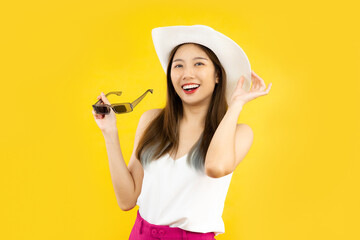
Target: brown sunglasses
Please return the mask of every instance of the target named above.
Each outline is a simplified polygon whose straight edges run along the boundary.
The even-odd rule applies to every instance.
[[[117,114],[132,112],[134,108],[145,96],[148,92],[149,92],[153,93],[153,89],[148,89],[147,91],[134,101],[131,103],[121,103],[111,104],[111,105],[103,103],[104,102],[100,99],[93,105],[92,106],[96,114],[103,114],[105,115],[110,114],[111,109]],[[105,95],[106,97],[111,94],[115,94],[119,96],[122,94],[122,91],[113,91],[115,92],[110,92]]]

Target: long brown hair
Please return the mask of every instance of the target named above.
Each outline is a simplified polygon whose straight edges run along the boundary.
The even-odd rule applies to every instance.
[[[136,156],[144,167],[150,162],[158,159],[169,152],[177,152],[179,144],[179,121],[183,116],[183,110],[182,101],[175,90],[171,80],[171,67],[174,55],[179,47],[189,43],[184,43],[177,46],[171,51],[167,69],[167,98],[166,105],[147,127],[140,139],[136,152]],[[190,43],[195,44],[204,50],[215,66],[215,71],[218,78],[218,82],[215,86],[207,113],[205,123],[204,130],[198,140],[193,146],[187,155],[187,161],[188,165],[199,171],[204,172],[205,157],[212,138],[217,128],[224,116],[228,108],[228,104],[225,96],[226,92],[226,73],[217,57],[212,50],[200,44]]]

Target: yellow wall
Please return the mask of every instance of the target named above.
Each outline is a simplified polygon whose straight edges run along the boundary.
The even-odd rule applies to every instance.
[[[245,104],[238,121],[250,125],[254,132],[254,143],[249,153],[234,173],[227,197],[223,216],[226,233],[219,235],[216,239],[265,240],[360,239],[358,230],[360,209],[359,184],[359,137],[360,53],[358,29],[360,21],[356,1],[343,1],[335,3],[323,1],[140,1],[20,1],[0,4],[0,43],[1,119],[0,158],[1,216],[0,239],[128,239],[139,206],[125,213],[118,207],[111,181],[104,139],[92,116],[92,106],[100,92],[123,90],[122,97],[110,96],[109,101],[132,101],[150,87],[154,89],[131,113],[117,116],[121,147],[127,164],[132,152],[135,132],[140,115],[148,109],[164,107],[165,101],[165,75],[155,52],[151,37],[151,29],[162,26],[204,24],[229,36],[243,48],[249,58],[252,69],[268,84],[272,82],[270,94]]]

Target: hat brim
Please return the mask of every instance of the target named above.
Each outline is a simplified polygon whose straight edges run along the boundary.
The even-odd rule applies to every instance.
[[[222,65],[226,73],[227,78],[226,95],[228,104],[230,104],[230,98],[237,85],[237,83],[241,76],[244,75],[245,79],[243,86],[244,90],[249,91],[251,84],[251,70],[250,63],[243,49],[235,42],[224,34],[216,31],[210,27],[203,25],[193,25],[191,26],[178,26],[160,27],[152,29],[152,37],[155,49],[165,73],[167,72],[167,66],[172,49],[180,44],[189,42],[203,45],[211,49],[215,53]]]

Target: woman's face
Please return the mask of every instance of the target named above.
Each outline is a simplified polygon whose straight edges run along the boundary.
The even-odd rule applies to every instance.
[[[210,102],[215,85],[218,81],[215,75],[215,67],[211,60],[203,50],[198,46],[194,44],[185,44],[178,48],[175,54],[172,62],[171,71],[171,79],[175,90],[184,103],[192,103],[192,104],[201,102],[206,101]],[[183,87],[191,83],[194,85],[199,86],[197,89],[188,91],[183,89]]]

